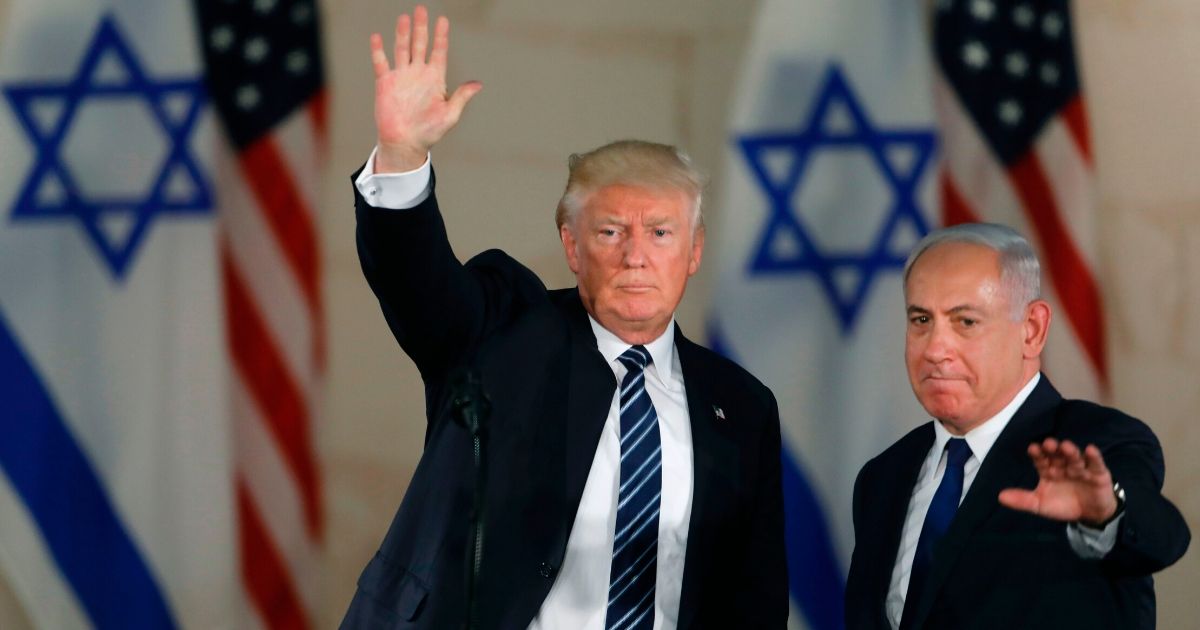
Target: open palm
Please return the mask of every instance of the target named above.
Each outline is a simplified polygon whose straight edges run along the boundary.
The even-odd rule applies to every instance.
[[[1032,490],[1013,488],[1003,490],[999,496],[1000,503],[1013,509],[1030,512],[1052,520],[1093,524],[1105,522],[1115,511],[1117,506],[1113,491],[1113,479],[1097,446],[1089,445],[1082,452],[1073,442],[1047,438],[1043,442],[1031,444],[1027,452],[1039,474],[1039,484]]]
[[[377,173],[411,170],[424,162],[426,154],[459,120],[468,101],[483,88],[481,83],[467,82],[457,88],[452,95],[447,95],[446,70],[449,45],[449,20],[443,16],[436,19],[431,50],[428,13],[424,6],[417,5],[412,16],[404,14],[397,19],[393,52],[394,66],[389,65],[380,34],[373,34],[370,41],[373,67],[376,79],[375,102],[375,117],[378,141],[375,169]]]

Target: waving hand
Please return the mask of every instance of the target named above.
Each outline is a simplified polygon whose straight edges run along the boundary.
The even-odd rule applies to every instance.
[[[482,84],[474,81],[465,83],[448,95],[446,85],[446,71],[449,42],[449,20],[443,16],[436,19],[431,51],[428,12],[424,6],[418,5],[411,16],[404,14],[398,17],[395,30],[394,65],[390,66],[383,45],[383,39],[377,32],[370,37],[371,54],[375,77],[375,118],[378,137],[375,172],[382,173],[411,170],[423,164],[427,153],[458,121],[466,105],[482,88]]]
[[[1113,479],[1097,446],[1089,445],[1083,450],[1071,442],[1046,438],[1043,442],[1031,444],[1027,451],[1039,475],[1039,483],[1033,491],[1014,488],[1003,490],[999,496],[1000,503],[1010,508],[1030,512],[1049,519],[1063,521],[1076,521],[1094,525],[1105,521],[1118,509],[1113,490]]]

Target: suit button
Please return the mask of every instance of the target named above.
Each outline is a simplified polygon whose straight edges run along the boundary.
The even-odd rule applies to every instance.
[[[553,566],[546,562],[542,562],[538,567],[538,571],[541,576],[548,579],[554,576],[555,570]]]

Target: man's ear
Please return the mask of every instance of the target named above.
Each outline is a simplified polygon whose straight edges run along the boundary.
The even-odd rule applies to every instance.
[[[1034,359],[1040,356],[1048,337],[1048,332],[1052,318],[1052,310],[1049,304],[1044,300],[1038,299],[1029,304],[1026,308],[1025,318],[1023,324],[1023,356],[1027,359]]]
[[[705,227],[702,225],[696,229],[694,234],[691,255],[691,259],[689,263],[688,273],[689,277],[697,272],[700,267],[705,241]]]
[[[575,274],[579,274],[579,263],[578,244],[574,234],[568,223],[564,223],[560,228],[560,236],[569,269]]]

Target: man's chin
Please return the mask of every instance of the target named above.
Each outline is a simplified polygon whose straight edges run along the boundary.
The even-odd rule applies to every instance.
[[[928,414],[933,417],[942,420],[952,420],[958,417],[961,410],[961,405],[959,401],[956,397],[945,394],[933,394],[926,392],[921,396],[919,401]]]
[[[621,304],[607,312],[607,316],[603,318],[597,318],[604,325],[606,319],[617,327],[628,330],[648,330],[664,326],[670,319],[670,313],[665,313],[661,308],[642,305]]]
[[[617,312],[617,318],[626,326],[638,328],[649,328],[657,325],[661,325],[665,320],[661,314],[657,312],[633,311]]]
[[[623,321],[631,323],[642,322],[650,322],[663,317],[665,312],[669,312],[661,302],[661,300],[633,295],[635,296],[626,296],[626,299],[616,300],[611,306],[610,312],[615,316]]]

